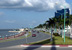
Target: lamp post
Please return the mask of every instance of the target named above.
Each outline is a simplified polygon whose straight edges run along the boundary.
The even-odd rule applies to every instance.
[[[51,42],[52,40],[52,32],[53,34],[52,26],[51,28]],[[49,22],[48,20],[46,23],[46,30],[47,28],[47,24],[48,26]]]
[[[29,34],[25,34],[26,40],[26,45],[27,43],[27,35]]]
[[[66,9],[65,11],[66,6],[62,6],[64,7],[64,43],[65,41],[65,23],[66,13]],[[57,1],[55,4],[59,4]]]
[[[64,9],[64,43],[65,41],[65,22],[66,14],[66,10]],[[64,6],[65,9],[67,7]]]
[[[53,31],[51,26],[51,28],[51,40],[52,42],[52,37]]]
[[[47,21],[46,24],[46,28],[47,30],[47,26],[49,21]]]
[[[65,41],[65,22],[66,14],[66,10],[64,8],[64,43]],[[62,17],[62,16],[61,15],[61,17]]]
[[[30,28],[30,33],[32,28],[31,24],[29,24]]]
[[[29,24],[30,28],[32,28],[32,26],[33,25]]]
[[[51,26],[51,28],[51,40],[52,42],[52,37],[53,31]],[[47,24],[49,24],[49,21],[47,21]]]
[[[48,25],[49,21],[46,21],[46,32],[48,28]]]

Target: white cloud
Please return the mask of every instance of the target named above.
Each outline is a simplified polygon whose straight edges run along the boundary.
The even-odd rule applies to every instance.
[[[49,10],[56,9],[64,8],[65,5],[68,9],[70,7],[68,3],[64,0],[0,0],[0,8],[13,8],[17,9],[15,8],[19,9],[23,10],[21,9],[26,10],[39,11],[45,11]],[[56,5],[56,3],[57,3],[57,4]]]
[[[5,20],[6,23],[15,23],[17,21],[13,20]]]

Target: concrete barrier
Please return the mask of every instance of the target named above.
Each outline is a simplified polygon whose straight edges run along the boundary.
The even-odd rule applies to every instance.
[[[0,39],[1,40],[5,40],[15,38],[22,36],[27,32],[21,32],[21,33],[13,36],[5,37],[3,38],[5,39],[1,38]]]

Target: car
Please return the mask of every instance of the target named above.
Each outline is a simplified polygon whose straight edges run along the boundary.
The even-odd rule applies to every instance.
[[[32,37],[36,37],[36,34],[32,34]]]
[[[39,31],[36,32],[39,33]]]
[[[31,32],[36,32],[34,30]]]

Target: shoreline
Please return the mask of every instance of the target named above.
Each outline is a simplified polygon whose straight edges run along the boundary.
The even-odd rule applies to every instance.
[[[10,32],[19,32],[20,33],[22,31],[7,31]]]

